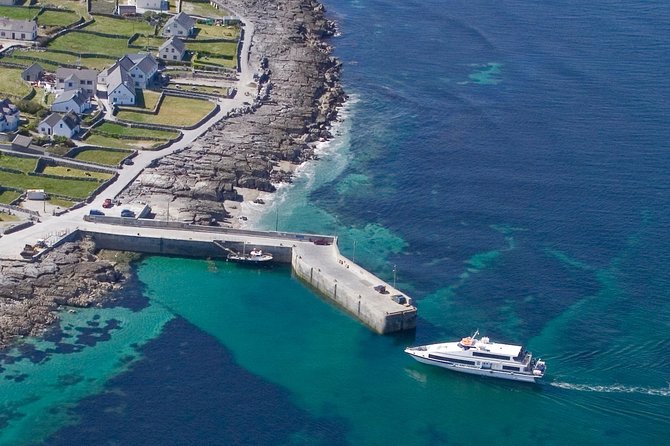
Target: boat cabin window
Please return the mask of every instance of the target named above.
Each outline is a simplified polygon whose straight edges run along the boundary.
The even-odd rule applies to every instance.
[[[507,366],[503,365],[503,370],[512,371],[519,371],[520,369],[519,367],[509,366]]]
[[[520,362],[524,360],[527,352],[526,351],[526,350],[522,348],[518,356],[514,357],[513,359],[516,361]]]
[[[473,352],[472,355],[476,357],[490,358],[495,359],[506,360],[510,360],[509,356],[493,354],[491,353]]]
[[[429,353],[429,358],[432,359],[443,361],[448,361],[448,362],[464,364],[471,365],[475,365],[475,362],[466,360],[451,358],[438,356],[430,354]]]

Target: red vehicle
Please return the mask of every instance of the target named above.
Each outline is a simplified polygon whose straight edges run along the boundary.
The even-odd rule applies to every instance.
[[[110,198],[106,198],[108,199],[105,199],[103,204],[102,207],[105,208],[111,208],[113,205],[112,200]]]

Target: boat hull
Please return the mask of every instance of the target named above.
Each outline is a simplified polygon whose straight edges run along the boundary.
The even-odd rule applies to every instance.
[[[510,372],[498,370],[486,369],[444,361],[440,361],[424,357],[414,354],[409,351],[405,351],[418,362],[451,370],[458,372],[509,380],[525,382],[537,382],[535,381],[541,377],[535,375]]]

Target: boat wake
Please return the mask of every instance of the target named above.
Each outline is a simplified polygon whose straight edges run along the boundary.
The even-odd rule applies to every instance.
[[[587,392],[608,393],[633,394],[643,394],[657,396],[670,397],[670,385],[666,388],[654,388],[635,386],[613,385],[608,386],[602,385],[597,385],[577,384],[562,382],[551,382],[550,385],[556,387],[564,389]]]

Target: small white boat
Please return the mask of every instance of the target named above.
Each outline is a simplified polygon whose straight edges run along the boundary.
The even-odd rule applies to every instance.
[[[269,262],[273,260],[273,255],[269,253],[264,253],[261,249],[255,248],[248,253],[234,253],[232,252],[228,254],[227,259],[233,261],[241,263],[254,264],[259,264]]]
[[[487,336],[477,340],[478,330],[472,336],[466,337],[457,342],[440,343],[406,348],[405,351],[416,360],[423,363],[461,372],[518,381],[533,382],[544,376],[546,369],[546,363],[539,359],[534,359],[531,353],[526,351],[522,346],[491,342]]]

